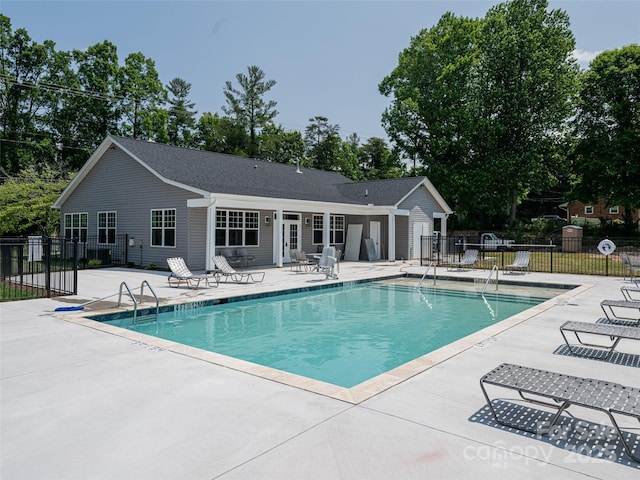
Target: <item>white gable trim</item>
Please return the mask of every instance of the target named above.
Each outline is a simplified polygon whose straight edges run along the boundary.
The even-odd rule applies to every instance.
[[[420,187],[425,187],[430,194],[432,195],[436,202],[441,208],[445,214],[452,214],[453,210],[449,206],[434,186],[428,179],[429,178],[424,178],[423,181],[418,184],[401,199],[396,205],[398,205],[405,201],[406,199]]]

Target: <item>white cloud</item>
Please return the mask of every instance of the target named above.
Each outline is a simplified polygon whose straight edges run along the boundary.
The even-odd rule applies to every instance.
[[[591,61],[603,51],[587,51],[579,49],[573,49],[572,56],[583,66],[588,66]]]

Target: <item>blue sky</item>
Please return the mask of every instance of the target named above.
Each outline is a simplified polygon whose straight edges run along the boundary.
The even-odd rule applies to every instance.
[[[457,1],[256,1],[100,0],[66,1],[0,0],[0,11],[11,18],[13,30],[24,27],[35,41],[54,40],[59,50],[83,49],[107,39],[116,45],[121,63],[132,52],[140,52],[154,60],[161,79],[165,86],[172,78],[181,77],[192,84],[190,97],[199,112],[222,113],[224,83],[253,65],[263,68],[267,78],[278,82],[266,98],[278,102],[275,121],[286,128],[303,132],[310,118],[319,115],[326,116],[331,124],[338,124],[343,137],[355,132],[364,140],[373,136],[387,138],[379,118],[390,101],[378,93],[377,84],[397,66],[398,55],[421,29],[432,27],[447,10],[461,16],[483,17],[490,7],[501,2],[479,0]],[[640,0],[566,0],[549,2],[551,7],[568,11],[579,57],[585,67],[596,53],[640,42]]]

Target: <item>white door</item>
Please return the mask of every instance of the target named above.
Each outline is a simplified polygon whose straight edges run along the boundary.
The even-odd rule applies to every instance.
[[[430,235],[430,224],[426,222],[417,222],[413,224],[413,235],[411,253],[411,259],[419,259],[421,252],[421,236],[425,236]],[[431,252],[423,252],[425,257],[429,257]],[[430,248],[431,242],[426,242],[428,243],[427,248]]]
[[[381,259],[380,252],[380,244],[381,226],[381,222],[377,221],[370,221],[369,230],[369,238],[373,240],[375,247],[376,259]]]
[[[291,262],[290,251],[291,249],[295,250],[299,250],[299,242],[300,220],[296,220],[284,219],[283,222],[282,240],[283,250],[282,252],[283,262],[287,263]]]

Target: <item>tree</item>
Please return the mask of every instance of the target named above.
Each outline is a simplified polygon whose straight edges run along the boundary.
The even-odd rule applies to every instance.
[[[104,42],[88,47],[86,51],[74,50],[72,55],[77,67],[78,89],[71,98],[69,108],[75,112],[77,120],[77,134],[80,144],[91,150],[95,149],[108,134],[118,134],[121,115],[119,108],[120,99],[117,95],[119,69],[117,47],[108,41]]]
[[[282,126],[268,125],[263,128],[259,138],[259,148],[257,153],[257,157],[262,159],[280,163],[295,164],[302,161],[304,154],[304,142],[301,134],[297,131],[286,131]]]
[[[277,114],[275,108],[277,104],[274,100],[265,101],[263,97],[277,82],[273,80],[265,80],[265,74],[258,66],[248,66],[248,76],[241,73],[236,74],[236,80],[239,85],[239,89],[234,88],[230,81],[225,82],[224,94],[226,98],[227,106],[222,107],[223,112],[235,120],[247,131],[249,140],[247,147],[247,154],[251,157],[255,156],[258,150],[257,136],[264,127],[271,122]]]
[[[191,147],[195,145],[195,137],[193,131],[196,125],[195,116],[197,112],[193,109],[196,104],[188,99],[192,84],[180,78],[173,78],[166,87],[172,96],[168,101],[169,107],[168,111],[169,117],[168,131],[169,143],[173,145]]]
[[[411,40],[410,46],[400,53],[397,67],[379,85],[380,93],[393,98],[391,106],[384,111],[382,119],[384,127],[399,152],[423,165],[422,171],[414,170],[413,174],[426,174],[438,188],[442,195],[455,205],[458,213],[469,216],[477,205],[472,199],[478,196],[469,192],[473,187],[473,153],[472,137],[476,126],[476,114],[474,110],[476,92],[474,79],[478,58],[477,46],[480,21],[463,17],[459,18],[447,12],[433,28],[423,30]]]
[[[127,55],[124,66],[118,70],[118,87],[116,91],[117,95],[120,99],[120,109],[126,123],[122,127],[123,132],[135,139],[146,139],[153,138],[153,133],[147,128],[154,123],[148,117],[154,115],[154,111],[165,101],[166,92],[158,76],[154,61],[145,57],[142,53],[138,52]]]
[[[309,120],[310,124],[305,128],[305,146],[306,154],[311,160],[313,167],[324,170],[336,170],[339,164],[338,160],[340,155],[340,150],[342,141],[339,136],[339,126],[329,124],[327,117],[317,116]]]
[[[47,165],[29,166],[0,185],[0,236],[37,234],[42,235],[51,235],[58,231],[60,216],[58,211],[51,208],[52,205],[66,187],[71,179],[69,175],[63,174]]]
[[[196,136],[196,140],[199,146],[206,150],[238,155],[246,156],[245,150],[248,139],[247,134],[243,127],[228,117],[221,117],[216,113],[205,112],[198,121],[196,127],[197,131]]]
[[[574,123],[574,132],[577,137],[574,162],[577,180],[572,192],[573,198],[588,201],[604,200],[609,206],[620,205],[624,206],[625,226],[630,230],[637,228],[633,224],[632,211],[640,207],[640,152],[638,148],[640,144],[640,45],[635,44],[603,52],[592,61],[582,80],[578,113]]]
[[[572,99],[576,91],[578,66],[571,56],[575,44],[566,13],[559,10],[547,11],[547,0],[514,0],[494,6],[483,19],[458,18],[447,12],[431,30],[423,30],[400,55],[398,67],[379,86],[381,93],[395,99],[383,115],[383,122],[390,137],[407,157],[421,160],[426,174],[462,216],[480,218],[485,215],[515,218],[516,205],[530,190],[550,187],[556,180],[551,173],[558,170],[557,146],[566,129],[566,121],[572,113]]]
[[[401,165],[398,159],[392,153],[387,146],[386,142],[382,139],[377,137],[371,137],[358,149],[361,166],[367,179],[374,179],[389,178],[389,174],[392,172],[397,176],[397,169],[401,169]]]
[[[556,147],[567,126],[567,120],[573,113],[572,101],[577,91],[578,66],[572,55],[575,45],[568,15],[562,10],[548,10],[547,0],[513,0],[491,7],[480,29],[478,83],[481,87],[479,95],[480,121],[475,144],[484,161],[490,165],[499,184],[492,184],[505,204],[510,206],[510,220],[515,221],[517,203],[531,190],[540,190],[550,187],[558,180],[548,174],[557,168],[554,163]]]

